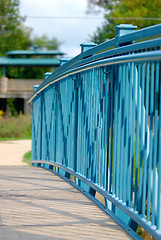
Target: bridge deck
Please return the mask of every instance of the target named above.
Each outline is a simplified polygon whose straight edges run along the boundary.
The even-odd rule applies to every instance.
[[[32,240],[36,239],[40,240],[51,239],[130,239],[131,237],[116,223],[90,200],[84,195],[68,183],[52,173],[42,169],[32,167],[25,165],[27,166],[1,166],[0,171],[1,186],[0,201],[0,239],[6,240],[11,239],[15,239]]]
[[[31,140],[22,140],[20,141],[0,142],[0,224],[0,240],[23,239],[23,240],[70,239],[130,239],[130,236],[116,223],[90,200],[75,188],[65,181],[52,173],[43,169],[31,167],[21,161],[25,152],[29,151],[31,147]]]

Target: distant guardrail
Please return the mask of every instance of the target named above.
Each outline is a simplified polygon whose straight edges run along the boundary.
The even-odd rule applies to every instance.
[[[32,148],[32,161],[33,165],[47,168],[69,179],[74,176],[76,186],[88,195],[95,197],[97,191],[105,198],[105,206],[101,205],[116,220],[135,238],[140,238],[134,233],[139,225],[152,235],[156,239],[161,239],[161,113],[161,37],[161,24],[140,30],[134,31],[136,27],[128,24],[116,25],[116,37],[97,46],[93,43],[85,43],[81,45],[81,54],[70,60],[62,59],[60,67],[51,74],[47,74],[43,83],[35,88],[34,93],[29,102],[33,101]]]

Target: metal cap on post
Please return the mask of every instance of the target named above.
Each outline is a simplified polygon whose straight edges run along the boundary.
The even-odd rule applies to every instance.
[[[84,52],[96,46],[97,44],[93,42],[85,42],[81,44],[80,43],[81,49],[81,51],[82,59],[88,57],[90,57],[90,54],[89,56],[85,56],[84,58]]]
[[[34,84],[33,89],[34,94],[36,92],[38,87],[39,87],[39,85],[35,85]]]
[[[80,43],[81,49],[81,53],[82,53],[92,48],[97,45],[96,43],[92,42],[85,42],[81,44]]]
[[[58,61],[60,61],[60,66],[61,66],[70,60],[72,58],[62,58]]]
[[[51,72],[47,72],[45,73],[44,74],[46,80],[52,73],[53,72]]]
[[[115,27],[114,28],[115,32],[116,30],[116,35],[115,37],[117,41],[116,46],[117,47],[130,44],[133,42],[126,42],[119,44],[119,37],[130,33],[134,32],[134,31],[137,27],[138,26],[134,26],[131,24],[120,24]]]

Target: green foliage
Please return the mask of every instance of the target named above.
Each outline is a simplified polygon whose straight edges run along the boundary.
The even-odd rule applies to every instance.
[[[91,38],[91,40],[96,42],[99,43],[105,41],[114,37],[115,36],[115,32],[113,29],[116,25],[124,23],[125,24],[131,24],[136,25],[138,30],[139,29],[160,23],[156,18],[161,18],[161,1],[153,0],[155,1],[145,0],[115,0],[111,1],[105,0],[89,0],[89,3],[94,4],[92,5],[98,6],[105,9],[107,13],[105,15],[105,21],[102,27],[98,28],[97,30]],[[141,18],[145,18],[146,19],[141,19]]]
[[[31,151],[29,151],[26,153],[25,154],[23,158],[23,161],[29,165],[32,165],[30,161],[31,161]]]
[[[7,103],[8,109],[12,116],[14,116],[15,115],[17,110],[16,110],[14,102],[15,100],[15,98],[9,98],[8,100],[7,98]]]
[[[44,49],[45,48],[49,50],[55,50],[59,48],[60,42],[54,37],[53,36],[50,40],[46,34],[43,34],[41,37],[35,36],[32,41],[32,45],[37,45],[40,49]]]
[[[32,29],[24,26],[25,18],[21,16],[19,10],[20,0],[0,0],[0,56],[5,56],[7,51],[16,50],[26,50],[31,49],[33,45],[37,44],[42,50],[43,48],[50,49],[58,49],[60,43],[57,39],[53,37],[50,39],[47,35],[43,35],[39,37],[34,37],[32,40],[31,37]],[[9,78],[31,78],[31,79],[35,78],[40,79],[44,78],[44,72],[48,72],[52,69],[49,67],[34,67],[30,68],[18,67],[7,67],[6,76]],[[2,69],[0,69],[0,76],[2,76]]]
[[[31,129],[32,119],[31,115],[19,115],[15,117],[4,117],[1,119],[0,120],[0,138],[1,140],[4,138],[11,138],[11,139],[15,138],[30,139],[31,137]]]
[[[25,18],[21,17],[19,11],[19,7],[20,1],[18,0],[0,0],[0,55],[5,55],[6,52],[11,50],[20,49],[27,49],[30,45],[31,43],[29,37],[30,37],[31,29],[23,26],[23,22],[25,21]]]
[[[27,66],[23,67],[8,67],[7,70],[7,76],[8,78],[23,79],[44,79],[44,73],[47,72],[52,72],[53,70],[53,68],[51,67],[36,67]]]
[[[98,6],[98,7],[106,9],[108,5],[108,9],[111,9],[112,6],[115,1],[116,0],[88,0],[88,11],[86,11],[90,13],[91,12],[95,12],[95,7]]]

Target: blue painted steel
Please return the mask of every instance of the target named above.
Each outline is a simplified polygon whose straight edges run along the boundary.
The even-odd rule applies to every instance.
[[[6,66],[3,66],[2,71],[2,76],[5,77],[6,77]]]
[[[105,199],[106,205],[110,211],[136,230],[138,224],[140,225],[157,239],[161,239],[161,113],[161,49],[161,39],[156,37],[161,29],[161,24],[151,27],[121,36],[87,50],[83,49],[81,54],[61,65],[58,70],[46,77],[44,81],[38,88],[29,101],[33,101],[32,138],[32,162],[45,168],[49,168],[58,173],[69,178],[73,175],[75,179],[75,183],[86,191],[94,195],[97,190]],[[141,40],[152,36],[156,39],[134,44],[133,40]],[[119,47],[112,49],[107,49],[113,47],[118,43]]]

